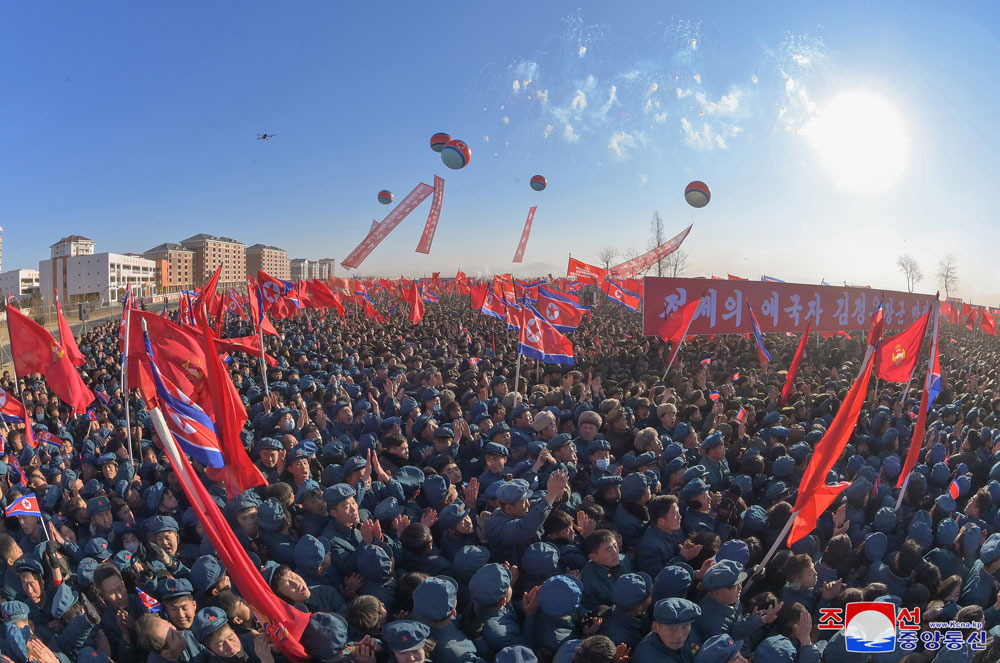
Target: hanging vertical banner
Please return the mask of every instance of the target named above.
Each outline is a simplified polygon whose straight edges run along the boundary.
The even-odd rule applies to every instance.
[[[533,220],[537,206],[532,206],[529,211],[526,221],[524,225],[521,237],[512,262],[518,263],[522,262],[523,257],[532,226]]]
[[[386,237],[393,230],[418,206],[434,191],[434,187],[419,182],[412,191],[402,200],[389,213],[362,241],[341,263],[344,268],[356,269]]]
[[[679,248],[693,226],[693,223],[673,238],[646,253],[611,268],[611,272],[616,273],[619,277],[630,278],[643,272],[661,259],[669,255]]]
[[[429,254],[438,223],[443,200],[444,180],[435,174],[433,191],[434,195],[423,233],[415,251],[420,253]]]

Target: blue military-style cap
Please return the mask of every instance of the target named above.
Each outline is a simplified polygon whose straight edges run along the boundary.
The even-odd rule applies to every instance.
[[[771,663],[794,663],[798,655],[798,649],[786,636],[776,635],[765,639],[756,649],[754,653],[754,659]]]
[[[216,584],[225,575],[226,571],[220,561],[215,557],[211,555],[202,555],[192,565],[189,578],[193,586],[200,592],[206,592]]]
[[[306,479],[299,487],[296,492],[295,499],[296,504],[301,504],[304,499],[309,495],[314,492],[322,493],[323,488],[319,483],[312,479]]]
[[[284,450],[284,446],[278,439],[271,437],[262,437],[257,445],[257,450],[271,450],[280,451]]]
[[[27,605],[23,602],[15,600],[0,603],[0,614],[6,622],[13,622],[29,618],[30,611]]]
[[[701,615],[701,608],[696,604],[686,599],[672,597],[657,601],[653,608],[654,621],[659,624],[668,626],[681,625],[691,623]]]
[[[715,431],[708,435],[701,443],[701,447],[705,452],[723,444],[723,435],[721,431]]]
[[[870,563],[878,562],[883,560],[888,550],[888,540],[885,534],[881,532],[872,532],[865,537],[864,544],[864,549],[865,555]]]
[[[739,654],[743,644],[743,640],[734,640],[729,634],[720,634],[711,637],[701,646],[695,659],[695,663],[728,663],[734,659]]]
[[[509,456],[509,451],[507,447],[495,442],[486,442],[483,446],[483,451],[487,454],[491,454],[501,456],[505,458]]]
[[[252,508],[259,508],[261,501],[259,497],[255,493],[249,492],[237,494],[229,504],[229,510],[231,514],[235,514],[242,510]]]
[[[82,589],[86,588],[92,583],[94,574],[99,564],[98,560],[91,557],[84,557],[79,563],[77,567],[77,578]]]
[[[634,502],[640,499],[645,493],[649,486],[646,476],[640,473],[633,473],[624,477],[622,484],[622,500],[630,502]]]
[[[653,598],[657,601],[667,598],[683,598],[689,590],[694,578],[694,571],[685,562],[666,566],[658,573],[653,583]]]
[[[606,475],[602,476],[597,479],[597,489],[601,490],[615,486],[621,486],[624,482],[621,476],[615,475]]]
[[[71,607],[78,602],[79,596],[68,583],[63,583],[55,591],[51,608],[51,614],[54,619],[61,619]]]
[[[110,663],[110,660],[107,655],[102,650],[91,647],[85,647],[80,650],[76,660],[79,663]]]
[[[763,426],[772,426],[776,424],[780,421],[780,413],[776,410],[767,413],[763,419]]]
[[[285,509],[281,502],[274,498],[268,498],[259,506],[258,521],[259,526],[265,530],[275,532],[281,529],[285,521]]]
[[[88,517],[92,518],[94,516],[107,511],[111,511],[111,504],[107,497],[103,496],[95,497],[87,501],[87,506],[86,508]]]
[[[533,650],[523,645],[514,645],[506,647],[497,653],[494,659],[495,663],[537,663],[538,659]]]
[[[147,527],[150,534],[155,534],[167,531],[179,532],[180,530],[178,523],[173,517],[160,515],[147,520]]]
[[[728,559],[726,560],[718,561],[709,568],[703,576],[702,583],[705,589],[709,591],[731,587],[742,583],[746,576],[740,563]]]
[[[368,544],[359,548],[357,554],[357,565],[358,571],[365,579],[381,583],[392,577],[393,558],[382,545]],[[313,559],[315,559],[315,552],[313,552]],[[306,568],[317,568],[310,566]]]
[[[185,596],[190,596],[194,594],[194,588],[189,580],[182,578],[167,578],[158,583],[157,588],[160,601],[164,602]]]
[[[389,496],[378,503],[375,508],[373,514],[376,519],[390,521],[403,514],[403,508],[398,499],[394,496]]]
[[[561,433],[556,435],[548,441],[547,446],[550,451],[555,451],[564,447],[572,442],[572,438],[567,433]]]
[[[497,489],[497,496],[501,503],[507,504],[517,502],[528,498],[531,494],[531,490],[528,482],[522,479],[515,479],[509,482],[505,482]]]
[[[463,545],[456,553],[452,563],[452,567],[457,577],[467,584],[477,570],[487,564],[490,558],[490,552],[486,547],[479,545]]]
[[[306,534],[296,543],[294,551],[295,562],[300,568],[315,571],[323,564],[330,550],[330,546],[326,539],[316,537],[312,535]]]
[[[332,509],[348,498],[356,497],[356,490],[349,485],[344,483],[338,483],[326,489],[324,493],[324,499],[328,508]]]
[[[622,574],[613,584],[611,590],[612,600],[615,606],[624,610],[631,610],[640,604],[653,590],[653,581],[649,575],[643,572]]]
[[[934,499],[934,503],[935,507],[947,514],[953,513],[957,507],[955,500],[948,494],[943,494]]]
[[[676,442],[671,442],[666,444],[661,455],[664,461],[671,461],[678,457],[682,457],[684,452],[684,446]]]
[[[686,483],[682,489],[679,496],[680,501],[684,503],[709,491],[709,489],[705,481],[700,478],[695,478]]]
[[[83,554],[102,562],[108,560],[111,556],[108,541],[101,537],[95,537],[86,544],[83,549]]]
[[[785,478],[791,475],[795,468],[796,461],[792,456],[784,455],[775,459],[772,465],[772,473],[775,477],[780,479]]]
[[[228,624],[228,618],[226,612],[220,608],[216,607],[208,607],[197,611],[191,627],[192,634],[197,642],[202,643],[212,634]]]
[[[427,578],[417,586],[413,593],[414,612],[426,619],[433,621],[439,621],[448,618],[455,609],[457,601],[457,594],[458,586],[455,580],[446,576],[432,576]]]
[[[446,498],[449,492],[450,482],[445,476],[436,474],[426,477],[423,483],[423,494],[431,505],[435,507],[443,502]]]
[[[126,550],[121,550],[112,557],[112,563],[120,572],[124,572],[126,570],[133,564],[133,554]]]
[[[548,616],[556,618],[574,614],[580,605],[582,597],[582,582],[574,576],[566,575],[559,575],[549,578],[542,584],[538,597],[539,609]]]
[[[443,528],[447,529],[455,526],[467,516],[470,512],[467,506],[463,503],[459,501],[455,501],[445,507],[439,512],[437,521]]]
[[[996,561],[1000,556],[1000,533],[994,533],[983,543],[980,552],[980,558],[984,565],[989,565]],[[968,529],[965,534],[968,535]]]
[[[691,426],[686,422],[680,422],[675,426],[672,437],[676,442],[681,443],[689,436],[692,430]]]
[[[950,518],[944,518],[939,523],[937,527],[936,536],[937,546],[945,548],[949,548],[953,546],[960,532],[960,528],[957,522]]]
[[[509,570],[499,564],[494,563],[483,566],[475,572],[469,583],[469,590],[472,601],[484,607],[493,606],[505,598],[510,587],[511,577]]]
[[[748,545],[743,541],[739,539],[731,539],[722,544],[715,556],[716,562],[721,562],[726,560],[730,560],[739,564],[744,567],[749,563],[750,553]]]
[[[356,471],[363,469],[367,466],[367,460],[359,456],[352,456],[343,463],[343,471],[345,476],[346,476]]]
[[[708,479],[708,473],[707,469],[704,465],[698,464],[688,468],[682,475],[682,481],[686,484],[696,478],[704,480]]]
[[[682,455],[669,460],[664,467],[664,474],[668,476],[674,472],[682,469],[686,469],[686,460]]]
[[[537,578],[546,578],[558,572],[560,564],[560,556],[557,546],[547,542],[536,542],[527,547],[522,556],[521,567],[528,574]]]
[[[296,447],[291,450],[286,454],[285,461],[286,467],[296,462],[303,460],[309,460],[310,456],[304,449]]]
[[[408,620],[402,620],[389,623],[383,628],[382,639],[392,652],[403,653],[423,649],[426,640],[430,634],[430,627],[420,622]]]

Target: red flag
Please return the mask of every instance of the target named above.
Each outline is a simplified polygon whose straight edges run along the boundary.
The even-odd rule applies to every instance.
[[[928,365],[928,371],[923,389],[917,418],[915,422],[908,453],[905,462],[898,478],[896,487],[901,488],[912,470],[916,466],[922,446],[926,426],[927,414],[931,400],[931,392],[936,388],[935,397],[941,390],[940,379],[941,375],[938,360],[938,319],[935,315],[933,322],[932,342]]]
[[[884,320],[882,303],[880,302],[872,316],[872,324],[867,339],[867,345],[873,347],[877,347],[883,335],[884,329]]]
[[[670,343],[676,346],[681,343],[696,313],[701,300],[696,298],[681,306],[665,319],[660,329],[657,333],[658,337],[665,342]]]
[[[868,386],[872,372],[872,356],[867,358],[859,377],[852,386],[828,429],[816,446],[813,456],[799,483],[799,492],[793,509],[797,514],[793,530],[797,538],[788,538],[788,546],[815,529],[816,518],[834,498],[828,495],[833,489],[825,484],[829,472],[843,451],[854,430],[868,391]]]
[[[45,375],[49,386],[58,397],[73,408],[73,412],[84,413],[90,403],[94,401],[94,395],[81,378],[62,345],[43,327],[12,306],[7,306],[8,328],[12,354],[16,371],[21,377],[33,373],[41,373]]]
[[[471,300],[471,308],[475,311],[481,310],[488,290],[488,286],[480,285],[469,285]]]
[[[168,457],[179,481],[213,548],[240,594],[251,605],[272,641],[292,661],[301,662],[310,660],[300,641],[311,614],[296,609],[276,596],[252,561],[213,499],[195,473],[187,457],[180,453],[174,445],[168,444]]]
[[[843,490],[850,486],[850,482],[840,482],[835,484],[825,484],[819,487],[813,497],[804,506],[796,518],[790,531],[788,541],[790,545],[809,534],[813,530],[818,519]]]
[[[900,333],[882,340],[876,352],[875,365],[876,378],[890,382],[904,383],[910,380],[917,362],[921,351],[930,318],[930,311]]]
[[[231,499],[241,492],[268,483],[257,467],[252,463],[245,450],[240,435],[247,420],[247,415],[240,398],[215,347],[215,339],[206,321],[202,320],[200,342],[205,357],[206,371],[206,379],[209,386],[210,400],[215,415],[214,419],[222,452],[226,462],[225,469],[227,474],[226,487],[227,497]]]
[[[811,327],[811,320],[807,325],[787,373],[786,380],[781,393],[780,405],[784,406],[791,395],[794,388],[794,381],[798,371],[800,363],[806,347]]]
[[[407,295],[406,302],[410,308],[408,320],[415,325],[419,323],[425,312],[425,307],[415,282],[413,282]]]
[[[980,324],[985,333],[996,336],[996,322],[994,317],[990,312],[983,308],[980,322]]]
[[[315,279],[306,283],[306,288],[312,307],[319,309],[332,308],[336,310],[337,314],[342,317],[347,313],[340,302],[339,297],[335,294],[323,283]]]
[[[212,276],[205,285],[199,292],[192,305],[193,313],[196,320],[207,311],[210,312],[214,309],[215,305],[216,290],[219,277],[221,273],[222,263],[220,262]]]
[[[242,352],[254,357],[259,357],[261,353],[260,335],[249,335],[249,336],[221,339],[215,339],[215,343],[218,353],[233,352]],[[265,352],[264,359],[268,366],[273,367],[277,366],[277,362],[275,358]]]
[[[86,361],[75,340],[69,325],[62,312],[58,297],[56,300],[56,307],[60,340],[71,363],[75,366],[81,366],[85,365]]]

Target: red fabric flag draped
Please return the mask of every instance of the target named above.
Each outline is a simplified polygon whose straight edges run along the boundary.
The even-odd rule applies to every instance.
[[[780,405],[785,406],[794,389],[794,381],[797,375],[799,367],[801,361],[807,344],[811,326],[811,321],[804,332],[787,373],[786,380],[781,393]]]
[[[74,412],[84,413],[90,403],[94,401],[94,394],[83,381],[62,345],[45,329],[13,306],[7,306],[7,317],[9,337],[14,364],[19,376],[25,376],[31,373],[45,374],[48,385],[59,398],[72,407]]]
[[[415,325],[419,323],[425,312],[425,307],[415,282],[413,282],[407,295],[406,302],[410,306],[410,311],[408,316],[408,320]]]
[[[980,324],[983,331],[991,335],[996,335],[996,322],[994,317],[990,312],[983,308],[981,315]]]
[[[681,306],[669,316],[664,321],[657,334],[662,341],[673,344],[675,347],[680,344],[696,313],[701,300],[695,299]]]
[[[85,365],[86,361],[75,340],[69,325],[62,312],[58,297],[56,300],[56,307],[60,340],[71,363],[75,366],[81,366]]]
[[[206,308],[210,313],[215,305],[216,290],[219,277],[221,273],[222,262],[217,267],[215,272],[198,294],[192,305],[194,315],[196,320],[203,315]]]
[[[215,415],[214,420],[219,436],[220,447],[225,458],[226,490],[228,499],[233,499],[237,494],[258,486],[268,483],[258,468],[252,463],[243,446],[240,434],[247,420],[246,411],[236,390],[215,347],[215,339],[206,321],[202,319],[199,339],[205,357],[206,369],[206,380],[209,386],[210,399]]]
[[[270,638],[290,661],[301,662],[311,660],[300,641],[309,621],[310,613],[301,612],[275,595],[251,560],[217,505],[195,473],[187,457],[178,452],[175,446],[170,444],[168,457],[183,489],[216,553],[240,594],[251,605]]]
[[[933,381],[940,378],[940,369],[938,365],[938,319],[935,315],[932,336],[932,342],[930,354],[928,361],[928,372],[925,378],[925,382],[921,397],[918,414],[911,437],[910,446],[905,462],[898,478],[896,487],[901,488],[912,470],[916,466],[923,443],[927,417],[930,401],[931,386]]]
[[[337,295],[332,292],[325,284],[317,280],[306,282],[306,289],[311,303],[313,307],[318,309],[333,308],[341,318],[346,312]]]
[[[471,305],[472,310],[478,311],[483,308],[483,303],[488,291],[488,286],[481,285],[475,284],[477,285],[470,285]]]
[[[830,470],[836,462],[852,435],[867,394],[872,370],[872,357],[868,357],[859,377],[852,386],[828,429],[816,446],[812,458],[799,483],[799,492],[793,509],[797,514],[793,528],[795,538],[789,536],[788,545],[792,545],[815,528],[817,518],[838,493],[829,494],[836,490],[825,483]]]
[[[814,528],[818,519],[843,490],[850,486],[850,482],[841,482],[834,484],[824,484],[818,488],[813,498],[803,508],[794,522],[789,535],[789,545],[808,535]]]
[[[909,381],[912,375],[922,348],[931,314],[929,312],[909,327],[897,335],[884,339],[880,344],[876,352],[875,367],[876,377],[889,382],[904,383]]]

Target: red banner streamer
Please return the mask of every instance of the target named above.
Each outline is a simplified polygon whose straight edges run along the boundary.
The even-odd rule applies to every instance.
[[[393,230],[418,206],[434,191],[433,187],[419,182],[412,191],[383,219],[341,263],[344,268],[356,269],[385,238]]]
[[[512,262],[518,263],[522,262],[523,257],[532,226],[533,220],[537,206],[532,206],[529,211],[526,221],[524,225],[521,237]]]
[[[420,253],[429,254],[438,223],[443,200],[444,182],[443,178],[435,175],[432,204],[430,209],[422,236],[415,251]]]
[[[610,271],[623,278],[631,278],[645,271],[651,266],[678,249],[692,228],[693,223],[680,233],[663,244],[637,257],[613,267]]]
[[[810,323],[812,332],[844,332],[870,329],[872,311],[883,302],[885,329],[907,327],[926,314],[936,299],[933,295],[843,287],[785,283],[769,283],[688,278],[667,278],[645,277],[644,283],[643,319],[645,335],[656,335],[665,318],[692,299],[703,298],[688,335],[741,334],[750,333],[751,327],[746,311],[746,300],[751,303],[762,333],[803,332]]]

